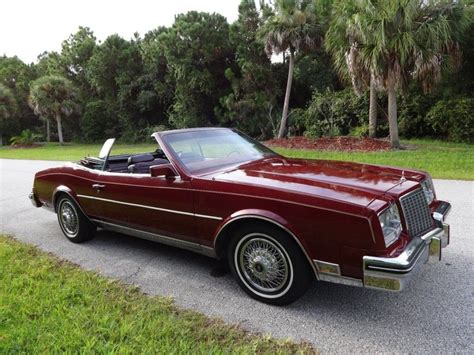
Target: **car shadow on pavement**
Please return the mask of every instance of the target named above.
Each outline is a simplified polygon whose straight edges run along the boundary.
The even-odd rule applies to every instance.
[[[104,250],[108,249],[114,254],[121,253],[126,260],[134,261],[138,264],[142,263],[146,258],[152,256],[154,261],[162,263],[166,262],[174,264],[180,264],[184,268],[191,268],[197,272],[217,278],[231,275],[226,262],[201,255],[193,252],[147,240],[133,237],[119,233],[99,229],[94,240],[87,242]],[[125,252],[120,253],[120,249]]]

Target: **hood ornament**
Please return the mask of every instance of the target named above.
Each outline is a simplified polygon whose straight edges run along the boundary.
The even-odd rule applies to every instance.
[[[406,181],[408,179],[406,179],[404,170],[402,170],[402,175],[400,179],[400,183],[402,183]]]

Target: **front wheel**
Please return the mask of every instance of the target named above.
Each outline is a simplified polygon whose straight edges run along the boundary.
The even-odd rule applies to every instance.
[[[76,243],[80,243],[92,239],[96,230],[96,228],[81,211],[74,200],[70,197],[64,194],[58,198],[56,210],[59,224],[63,233],[69,241]]]
[[[228,251],[228,258],[231,270],[236,277],[240,286],[252,297],[263,302],[276,305],[286,305],[293,302],[303,295],[308,288],[313,277],[313,273],[302,251],[289,235],[282,230],[265,225],[247,226],[235,234]]]

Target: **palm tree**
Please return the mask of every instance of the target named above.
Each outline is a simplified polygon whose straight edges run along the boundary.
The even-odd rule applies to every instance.
[[[368,130],[369,136],[370,138],[374,138],[376,137],[377,125],[377,89],[375,83],[375,81],[371,75],[369,87],[370,94],[369,92],[369,125]]]
[[[333,56],[336,69],[343,80],[351,82],[357,95],[361,95],[364,90],[368,87],[370,91],[369,108],[369,137],[376,137],[377,109],[377,98],[375,82],[368,69],[361,65],[360,58],[357,51],[355,50],[358,46],[356,33],[357,27],[357,20],[360,15],[355,1],[339,1],[334,4],[332,11],[332,18],[325,39],[325,46],[329,53]]]
[[[47,142],[50,142],[51,140],[51,132],[50,125],[51,127],[50,118],[46,117],[42,115],[39,115],[39,119],[44,122],[46,133],[46,138]]]
[[[1,131],[0,132],[0,146],[4,145],[3,144],[3,131],[5,127],[6,121],[14,116],[17,110],[17,103],[14,96],[10,89],[6,86],[0,83],[0,127]]]
[[[426,1],[412,0],[353,0],[345,2],[349,8],[343,9],[348,16],[333,29],[334,39],[328,45],[335,59],[336,67],[341,68],[344,61],[348,72],[356,89],[372,82],[372,87],[387,91],[390,140],[392,148],[400,148],[398,133],[396,91],[403,91],[411,80],[418,80],[425,91],[431,90],[434,84],[439,81],[444,70],[456,67],[460,61],[460,54],[457,38],[464,24],[463,5],[457,2],[450,2],[439,0]],[[345,29],[345,43],[340,37]],[[335,9],[343,7],[342,2]]]
[[[267,55],[277,54],[289,52],[289,63],[288,76],[285,96],[282,116],[279,129],[278,138],[282,138],[285,133],[287,123],[290,95],[294,68],[295,56],[298,52],[315,48],[321,45],[323,40],[322,27],[316,16],[314,2],[309,0],[276,0],[275,8],[275,12],[266,18],[265,22],[259,31],[259,36],[264,42]]]
[[[42,77],[33,82],[30,87],[30,91],[29,104],[36,114],[45,118],[54,117],[57,123],[59,140],[60,144],[63,144],[62,117],[71,115],[76,106],[75,102],[76,98],[76,90],[70,81],[61,76],[55,75],[51,75]]]

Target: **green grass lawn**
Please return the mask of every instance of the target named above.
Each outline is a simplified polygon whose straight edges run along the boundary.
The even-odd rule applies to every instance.
[[[0,235],[0,353],[115,353],[119,354],[166,353],[316,353],[308,344],[277,340],[264,336],[248,334],[236,326],[227,325],[216,319],[210,319],[198,313],[177,308],[169,298],[146,296],[137,289],[103,277],[51,256],[33,247]]]
[[[414,149],[395,151],[366,153],[358,152],[329,152],[278,148],[274,149],[285,156],[316,159],[327,159],[342,160],[396,166],[425,170],[431,173],[434,178],[451,179],[474,180],[474,145],[449,143],[441,141],[427,140],[411,140],[402,142],[408,144]],[[55,143],[51,143],[37,148],[17,148],[4,147],[0,148],[0,158],[58,160],[77,160],[87,155],[97,155],[101,145],[68,144],[62,147]],[[136,153],[154,150],[157,146],[144,144],[138,145],[129,145],[117,144],[114,148],[113,153]]]
[[[351,161],[385,165],[389,165],[428,171],[434,178],[445,179],[474,180],[474,145],[464,144],[459,144],[430,140],[412,140],[402,142],[409,145],[410,149],[404,150],[381,152],[340,152],[314,151],[278,148],[274,149],[281,154],[293,157],[315,159],[325,159]]]
[[[22,159],[43,160],[60,160],[71,161],[78,160],[86,156],[98,156],[102,144],[75,144],[69,143],[61,146],[57,143],[49,143],[32,148],[14,148],[6,146],[0,148],[0,158]],[[123,144],[115,144],[113,148],[112,154],[149,152],[156,149],[158,145],[148,144],[131,144],[127,145]]]

